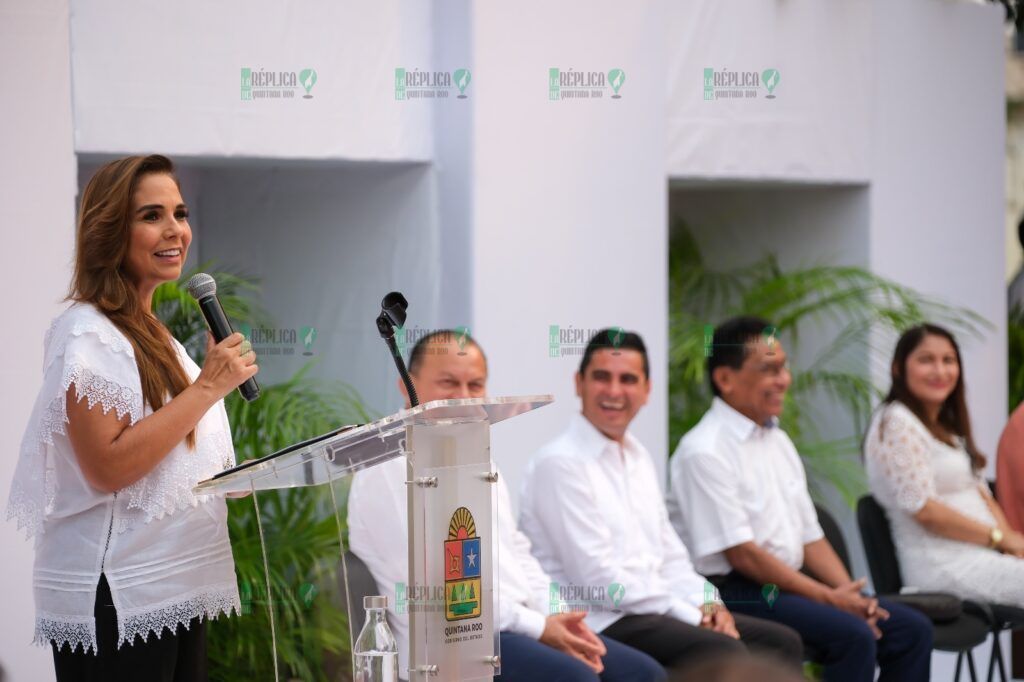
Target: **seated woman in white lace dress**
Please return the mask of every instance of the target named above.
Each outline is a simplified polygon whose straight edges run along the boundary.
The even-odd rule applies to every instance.
[[[44,340],[43,381],[23,440],[7,510],[35,541],[34,589],[36,643],[52,646],[57,680],[206,680],[205,619],[241,609],[222,497],[193,495],[193,485],[235,463],[223,397],[257,372],[255,354],[243,347],[240,333],[210,347],[201,371],[151,311],[152,294],[160,283],[179,279],[191,238],[188,216],[170,160],[157,155],[122,158],[99,169],[83,192],[77,231],[75,269],[68,298],[75,302],[55,319]]]
[[[986,461],[973,442],[966,404],[959,349],[951,333],[935,325],[921,325],[906,332],[899,340],[891,368],[893,385],[884,403],[875,414],[863,445],[870,489],[886,511],[891,524],[904,585],[925,590],[948,591],[964,598],[1024,607],[1024,537],[1010,527],[981,474]]]

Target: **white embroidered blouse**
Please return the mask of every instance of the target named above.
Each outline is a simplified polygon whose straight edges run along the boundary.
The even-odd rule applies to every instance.
[[[191,487],[234,463],[234,451],[223,400],[210,409],[197,425],[195,451],[189,451],[184,439],[145,477],[113,494],[99,492],[85,480],[67,435],[66,393],[74,383],[77,400],[87,399],[90,409],[114,410],[119,418],[127,414],[132,425],[153,412],[144,399],[133,349],[126,336],[104,315],[89,304],[75,303],[54,320],[44,340],[43,382],[24,435],[6,513],[35,540],[34,591],[36,606],[35,642],[44,645],[53,642],[96,652],[94,601],[100,574],[106,574],[117,613],[118,645],[186,624],[196,617],[209,618],[241,610],[228,534],[226,502],[219,496],[194,496]],[[188,376],[194,382],[200,371],[177,340],[173,342]]]

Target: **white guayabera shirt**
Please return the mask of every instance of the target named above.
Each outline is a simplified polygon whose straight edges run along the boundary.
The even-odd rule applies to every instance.
[[[605,604],[586,604],[588,624],[597,632],[605,629],[625,615],[663,614],[695,626],[701,622],[703,603],[717,600],[717,595],[695,570],[686,548],[671,527],[650,452],[628,431],[621,445],[605,436],[580,414],[575,414],[564,434],[541,448],[529,464],[521,498],[521,527],[533,544],[533,552],[552,579],[586,595],[599,595],[605,589]]]
[[[184,439],[145,477],[115,493],[103,493],[86,482],[68,437],[65,395],[73,383],[77,400],[86,400],[90,409],[113,410],[120,417],[128,415],[131,425],[153,412],[144,401],[134,351],[126,336],[104,315],[89,304],[75,303],[54,320],[44,340],[43,382],[24,435],[6,513],[35,540],[34,593],[36,604],[35,642],[44,645],[50,642],[96,652],[94,604],[100,574],[106,574],[117,615],[118,645],[186,624],[196,617],[211,618],[240,609],[223,497],[193,495],[193,485],[234,464],[234,451],[223,400],[210,409],[197,425],[195,451],[189,451]],[[175,339],[174,344],[187,375],[194,382],[200,370]]]
[[[758,425],[717,397],[699,423],[682,438],[670,463],[671,489],[668,506],[675,527],[694,554],[697,568],[707,575],[727,575],[732,568],[724,552],[730,548],[751,541],[794,570],[799,570],[804,562],[804,546],[824,537],[808,487],[802,461],[792,441],[773,419],[767,426]]]

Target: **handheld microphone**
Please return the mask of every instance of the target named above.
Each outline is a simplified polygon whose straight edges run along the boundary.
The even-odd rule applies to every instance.
[[[382,311],[376,320],[378,331],[390,350],[400,376],[406,388],[412,408],[420,404],[413,383],[394,338],[395,332],[394,326],[400,327],[405,323],[408,303],[404,296],[399,292],[391,292],[384,297],[381,304]]]
[[[211,276],[205,273],[197,273],[190,278],[187,284],[187,289],[191,296],[197,301],[215,341],[219,343],[232,334],[234,331],[216,295],[216,282]],[[248,403],[259,397],[260,389],[254,378],[249,378],[238,387],[239,393]]]

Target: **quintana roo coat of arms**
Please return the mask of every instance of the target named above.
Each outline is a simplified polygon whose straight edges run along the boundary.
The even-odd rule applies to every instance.
[[[445,578],[445,616],[447,621],[454,621],[479,617],[481,613],[481,564],[480,547],[481,541],[477,533],[472,513],[465,507],[459,507],[452,515],[449,526],[448,539],[444,542]]]

